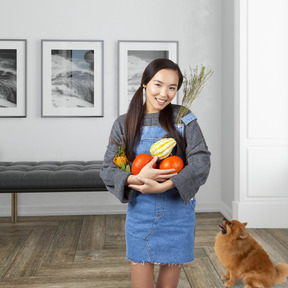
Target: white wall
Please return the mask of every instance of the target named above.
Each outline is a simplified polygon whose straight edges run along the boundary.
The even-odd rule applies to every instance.
[[[232,216],[232,202],[234,199],[234,1],[228,0],[223,0],[222,9],[222,114],[222,180],[222,206],[221,210],[230,220]]]
[[[214,73],[203,93],[195,102],[193,110],[197,116],[212,154],[212,169],[208,182],[200,191],[198,197],[198,210],[217,211],[221,205],[221,141],[222,124],[221,111],[222,98],[221,83],[222,78],[221,71],[221,18],[222,0],[216,0],[136,0],[109,0],[105,1],[93,0],[57,0],[41,1],[37,0],[11,1],[0,0],[1,13],[0,22],[0,39],[28,39],[27,102],[27,119],[0,118],[0,161],[41,160],[83,160],[102,159],[107,144],[111,126],[117,115],[117,82],[118,78],[117,69],[118,58],[117,40],[179,40],[179,63],[183,71],[188,69],[189,65],[204,64],[213,69]],[[104,118],[41,118],[41,39],[104,40]],[[119,210],[117,199],[107,193],[103,195],[91,194],[61,194],[35,194],[19,195],[19,215],[62,214],[103,212],[103,208],[97,207],[103,203],[110,212]],[[10,195],[0,195],[0,215],[9,215]],[[96,206],[90,204],[94,202]]]
[[[235,104],[235,200],[233,204],[233,216],[242,221],[248,222],[249,227],[288,228],[288,180],[287,176],[288,166],[288,97],[287,74],[288,58],[287,54],[288,46],[288,2],[284,0],[275,0],[272,5],[270,0],[236,0],[235,5],[236,16],[235,27]],[[267,21],[268,17],[272,21]]]

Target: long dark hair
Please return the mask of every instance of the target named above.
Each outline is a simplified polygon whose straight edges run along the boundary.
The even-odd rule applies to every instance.
[[[126,154],[130,162],[134,161],[135,155],[134,150],[140,139],[141,133],[141,127],[145,111],[145,107],[143,101],[143,85],[147,85],[157,72],[163,69],[171,69],[177,71],[179,79],[177,90],[179,90],[182,84],[183,80],[183,76],[181,71],[178,65],[172,61],[168,59],[156,59],[149,64],[144,71],[142,77],[141,81],[141,85],[135,93],[130,103],[125,119],[126,147]],[[175,139],[177,143],[176,148],[176,155],[182,154],[186,146],[186,144],[183,138],[179,133],[175,127],[173,121],[173,110],[170,102],[164,109],[160,111],[159,116],[159,122],[162,127],[167,133],[167,137],[171,137]]]

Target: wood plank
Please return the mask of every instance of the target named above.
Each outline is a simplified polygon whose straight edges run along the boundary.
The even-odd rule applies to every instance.
[[[202,248],[194,248],[194,257],[195,259],[205,257],[207,257],[207,255],[204,249]]]
[[[215,240],[217,233],[211,233],[211,235],[208,234],[206,237],[204,232],[204,234],[200,233],[200,236],[199,233],[195,233],[195,235],[194,246],[197,247],[209,246],[214,247],[215,243]]]
[[[38,229],[33,230],[17,254],[13,262],[6,273],[5,278],[27,277],[36,275],[45,257],[56,230],[50,227],[48,228]]]
[[[11,288],[68,288],[93,288],[97,287],[106,288],[126,288],[131,286],[130,279],[130,262],[126,259],[125,244],[125,215],[98,215],[90,216],[20,217],[20,223],[12,224],[6,219],[0,219],[0,287]],[[211,288],[225,287],[219,277],[226,271],[221,265],[214,250],[215,239],[219,229],[218,225],[222,220],[223,216],[219,213],[196,213],[195,261],[183,265],[178,288],[195,288],[200,287]],[[271,257],[273,262],[288,262],[288,229],[252,229],[251,234],[264,248]],[[243,284],[239,281],[232,287],[243,288]],[[288,282],[274,287],[281,288],[288,287]],[[157,277],[157,265],[155,265],[155,277]]]
[[[94,276],[98,275],[97,278],[102,277],[107,277],[104,275],[119,274],[125,274],[130,273],[130,261],[99,261],[97,262],[85,262],[87,263],[79,262],[65,263],[47,264],[43,265],[39,271],[38,276],[48,276],[46,277],[52,276],[61,278],[65,277],[84,278],[90,275]],[[122,277],[118,278],[121,279]]]
[[[220,219],[220,221],[223,220],[223,215],[219,212],[197,212],[196,214],[196,218],[198,221],[201,220],[210,220],[208,221],[215,219]]]
[[[205,252],[205,253],[213,264],[214,267],[217,272],[220,276],[220,277],[226,273],[226,269],[222,266],[215,252],[214,247],[206,247],[203,249]]]
[[[44,263],[50,263],[73,262],[74,258],[82,225],[82,221],[64,221],[59,223],[58,228],[53,239],[49,250],[46,256]]]
[[[282,245],[287,249],[288,249],[288,229],[265,229],[265,231],[267,231],[272,236]]]
[[[182,270],[180,276],[178,288],[189,288],[191,287],[185,272],[182,266]]]
[[[84,216],[82,215],[68,215],[66,216],[40,216],[34,217],[36,216],[31,216],[19,217],[18,219],[18,223],[16,224],[22,224],[26,225],[30,223],[37,223],[42,222],[42,223],[46,222],[51,223],[56,222],[56,223],[64,221],[83,221]]]
[[[78,244],[77,251],[89,251],[100,250],[104,248],[105,241],[106,221],[106,216],[104,215],[100,215],[96,216],[85,216],[84,219]]]
[[[11,217],[0,217],[0,225],[3,223],[7,223],[11,224]]]
[[[76,263],[64,263],[48,264],[42,265],[37,277],[26,277],[21,279],[21,288],[28,287],[46,287],[130,287],[130,264],[127,260],[119,262],[112,261],[100,262]],[[17,286],[12,286],[20,283],[17,281],[4,281],[5,287],[10,287],[9,284],[13,287],[19,287]],[[45,286],[48,282],[51,286]]]
[[[126,251],[122,249],[111,249],[107,250],[87,251],[77,251],[75,257],[74,262],[78,262],[95,261],[105,261],[103,260],[114,261],[119,260],[124,261],[128,261],[126,258]]]
[[[208,257],[202,257],[194,260],[193,262],[186,264],[183,265],[183,268],[186,274],[186,275],[191,287],[196,288],[219,287],[223,288],[223,284],[218,273],[215,270],[213,265],[209,259]]]
[[[6,238],[1,237],[0,240],[0,282],[2,278],[3,279],[9,269],[9,268],[13,262],[19,251],[23,245],[27,238],[25,237],[15,237],[11,238],[5,237]]]
[[[214,247],[204,247],[204,249],[205,253],[213,264],[214,268],[217,272],[219,276],[219,278],[222,282],[221,277],[222,275],[226,274],[226,270],[221,264],[215,252]],[[242,282],[238,279],[234,285],[233,288],[243,288],[243,286]],[[223,280],[223,284],[224,286],[224,282]]]
[[[28,278],[27,280],[21,281],[19,280],[11,283],[11,282],[7,283],[7,282],[3,283],[3,288],[39,288],[79,288],[79,287],[84,288],[124,288],[131,287],[131,281],[125,281],[113,280],[111,279],[106,281],[94,279],[89,279],[80,282],[76,280],[74,282],[70,282],[70,279],[65,279],[67,280],[61,282],[57,282],[53,281],[53,278],[45,278],[41,280],[39,284],[33,277],[32,279]]]
[[[24,236],[28,237],[32,230],[35,229],[42,229],[45,225],[45,228],[57,228],[58,224],[58,222],[36,222],[30,223],[30,222],[25,224],[23,223],[9,224],[11,223],[4,224],[0,224],[0,236],[1,238],[6,237],[24,237]]]
[[[4,227],[0,225],[0,238],[12,238],[23,237],[28,237],[31,232],[31,230],[34,228],[20,227],[8,227],[10,226]]]
[[[126,245],[125,240],[125,221],[126,215],[107,215],[106,218],[106,222],[105,249],[125,249]]]
[[[281,262],[288,263],[288,249],[286,248],[280,243],[265,229],[247,229],[247,230],[259,244],[263,247],[270,257],[273,263],[275,264]]]
[[[65,288],[99,288],[97,287],[106,288],[124,288],[131,287],[130,273],[124,275],[122,271],[122,274],[118,274],[114,273],[113,275],[100,275],[96,274],[88,276],[82,277],[73,277],[73,275],[68,276],[70,277],[56,278],[52,276],[46,277],[30,277],[7,280],[1,282],[1,287],[10,288]],[[122,280],[119,278],[120,276],[128,279]]]

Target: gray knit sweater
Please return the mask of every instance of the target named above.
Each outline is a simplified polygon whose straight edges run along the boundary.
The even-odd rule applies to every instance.
[[[187,145],[185,152],[186,160],[185,167],[175,176],[171,178],[182,199],[183,203],[187,204],[189,200],[195,196],[201,186],[206,182],[210,168],[210,152],[209,152],[203,135],[196,119],[186,125],[185,124],[184,135]],[[118,150],[118,146],[109,141],[104,158],[103,167],[100,174],[108,190],[112,193],[123,203],[129,202],[135,191],[127,187],[126,183],[128,176],[132,173],[127,173],[120,169],[113,163],[113,159]],[[111,130],[110,137],[120,143],[122,135],[125,135],[124,124],[125,115],[120,115],[115,121]],[[159,126],[159,113],[154,113],[150,114],[145,114],[143,124],[143,126]],[[174,123],[180,107],[179,105],[173,105]]]

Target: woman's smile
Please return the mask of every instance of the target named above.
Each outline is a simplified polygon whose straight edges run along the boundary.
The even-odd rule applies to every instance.
[[[173,100],[176,95],[179,81],[179,77],[177,71],[170,69],[163,69],[158,71],[154,76],[147,84],[142,86],[146,89],[146,103],[145,101],[146,109],[146,113],[156,113],[163,109]]]
[[[155,97],[155,98],[159,105],[164,105],[165,103],[166,101],[167,103],[167,99],[162,99]]]

